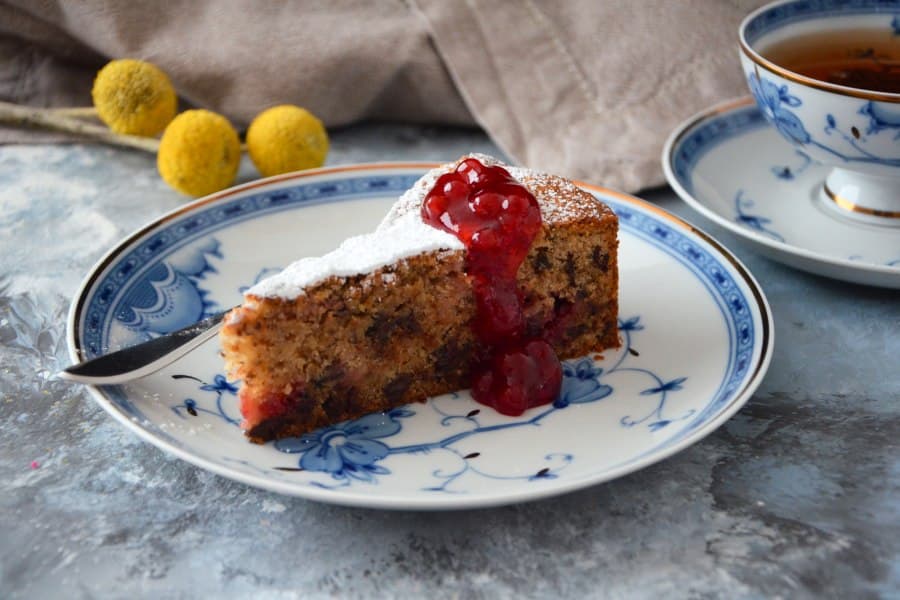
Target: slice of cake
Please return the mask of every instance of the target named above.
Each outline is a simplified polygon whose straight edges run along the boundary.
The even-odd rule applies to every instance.
[[[472,155],[429,172],[401,197],[375,232],[346,240],[338,249],[322,257],[303,259],[246,291],[244,303],[228,315],[220,337],[229,378],[242,380],[239,396],[247,437],[257,442],[301,434],[320,427],[460,389],[471,388],[475,399],[509,415],[555,400],[562,380],[558,358],[573,358],[619,345],[617,326],[617,218],[607,206],[563,178],[500,164],[487,156]]]

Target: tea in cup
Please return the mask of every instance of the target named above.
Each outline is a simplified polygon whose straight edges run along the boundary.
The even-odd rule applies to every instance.
[[[761,111],[778,132],[811,159],[832,167],[823,185],[823,194],[829,204],[852,218],[870,223],[900,226],[900,0],[784,0],[764,6],[746,17],[740,27],[741,64],[749,87]]]

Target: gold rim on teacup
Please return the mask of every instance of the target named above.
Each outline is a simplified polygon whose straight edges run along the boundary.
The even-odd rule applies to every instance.
[[[844,210],[874,217],[895,219],[900,218],[900,211],[891,211],[867,208],[856,203],[842,196],[831,189],[826,181],[823,185],[823,190],[825,197],[840,208]]]

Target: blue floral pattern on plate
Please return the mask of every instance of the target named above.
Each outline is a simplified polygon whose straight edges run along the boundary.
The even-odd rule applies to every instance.
[[[665,415],[667,397],[670,393],[684,389],[687,376],[664,380],[652,370],[630,365],[640,355],[633,347],[633,335],[644,329],[639,317],[632,317],[618,322],[625,343],[616,361],[605,369],[589,357],[563,362],[563,382],[560,394],[556,401],[525,418],[511,418],[501,424],[483,425],[479,422],[480,408],[459,413],[448,412],[432,402],[428,413],[439,419],[444,427],[461,420],[471,428],[426,442],[395,446],[387,439],[403,431],[403,420],[420,413],[415,405],[367,415],[297,437],[278,440],[273,446],[281,452],[300,455],[296,471],[325,472],[342,487],[354,482],[377,483],[378,477],[390,475],[392,470],[380,463],[391,455],[447,451],[462,459],[462,467],[449,473],[436,471],[433,476],[444,481],[423,487],[427,491],[456,492],[449,485],[466,472],[494,479],[521,479],[531,481],[556,477],[558,472],[577,457],[560,450],[546,455],[544,460],[560,462],[556,467],[537,466],[532,474],[518,475],[486,472],[473,466],[471,461],[481,452],[461,453],[454,444],[475,436],[524,427],[537,427],[556,412],[574,405],[597,402],[613,395],[614,387],[605,382],[617,372],[635,372],[647,378],[650,386],[639,392],[641,396],[654,396],[659,398],[652,410],[643,416],[624,415],[618,421],[625,429],[644,424],[652,432],[691,417],[695,411],[689,410],[677,415]],[[211,407],[202,406],[193,398],[188,398],[171,408],[182,419],[212,415],[234,426],[240,422],[222,408],[222,394],[235,395],[238,388],[217,374],[212,385],[192,376],[179,374],[172,377],[193,379],[201,384],[199,390],[214,396]],[[314,485],[331,489],[335,485],[315,480]]]
[[[225,376],[221,374],[215,374],[212,383],[208,383],[192,375],[182,374],[174,374],[172,379],[190,379],[200,383],[199,391],[212,393],[214,396],[213,407],[200,406],[194,398],[186,398],[182,403],[172,406],[172,411],[180,417],[184,418],[186,414],[197,417],[201,412],[218,417],[232,425],[239,425],[241,421],[240,416],[230,414],[223,404],[223,398],[232,405],[236,405],[237,385],[226,380]]]
[[[758,382],[769,354],[768,317],[756,285],[717,248],[694,230],[627,197],[595,190],[619,214],[623,283],[630,290],[620,325],[624,346],[618,351],[607,351],[603,360],[587,358],[566,362],[564,387],[556,402],[511,419],[474,403],[465,393],[452,394],[380,415],[371,415],[290,440],[260,446],[247,443],[240,432],[235,387],[221,375],[221,362],[213,347],[202,347],[169,369],[132,385],[92,390],[100,405],[144,438],[196,464],[247,483],[320,500],[369,506],[438,507],[482,506],[536,497],[601,481],[653,462],[700,438],[738,408]],[[239,298],[238,290],[258,278],[260,272],[291,260],[291,249],[266,247],[244,237],[243,223],[265,218],[287,236],[338,235],[310,230],[306,207],[314,205],[334,216],[345,213],[340,202],[394,198],[423,172],[417,168],[372,166],[349,173],[299,174],[296,179],[237,192],[212,202],[201,202],[118,249],[114,259],[91,277],[73,312],[73,337],[88,355],[110,343],[111,327],[133,280],[176,255],[196,253],[215,235],[222,257],[232,257],[232,248],[249,248],[237,262],[215,258],[216,273],[207,272],[195,288],[223,307]],[[708,358],[699,362],[680,355],[659,355],[658,340],[693,332],[704,327],[708,348],[697,349]],[[634,287],[653,284],[691,299],[689,305],[703,306],[701,323],[683,321],[677,314],[679,303],[662,308],[647,292],[634,296]],[[118,277],[118,267],[128,260],[134,264],[130,277]],[[638,272],[628,266],[635,255],[650,261]],[[666,265],[648,281],[646,265]],[[584,432],[573,439],[564,434],[573,428]],[[618,450],[606,458],[605,444]]]
[[[217,273],[211,259],[223,259],[219,242],[214,236],[197,243],[157,263],[129,281],[112,324],[119,332],[119,342],[124,346],[138,343],[168,332],[180,329],[209,316],[221,309],[202,285],[206,277]],[[129,276],[136,265],[127,260],[118,273]]]
[[[371,414],[330,427],[321,429],[299,437],[280,440],[275,445],[280,451],[288,453],[300,453],[299,468],[305,470],[329,473],[333,478],[347,482],[353,479],[369,482],[375,482],[375,475],[385,475],[390,473],[389,469],[375,464],[391,454],[392,449],[380,440],[398,433],[402,428],[401,419],[415,415],[411,409],[398,408],[384,413]]]

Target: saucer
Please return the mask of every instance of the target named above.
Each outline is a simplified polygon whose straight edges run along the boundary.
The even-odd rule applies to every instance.
[[[823,193],[822,184],[829,169],[814,162],[800,150],[790,145],[769,124],[750,97],[713,106],[689,119],[673,132],[665,145],[662,160],[667,180],[682,199],[701,214],[751,243],[756,250],[772,259],[793,267],[835,279],[890,288],[900,288],[900,226],[859,223],[849,219]]]

